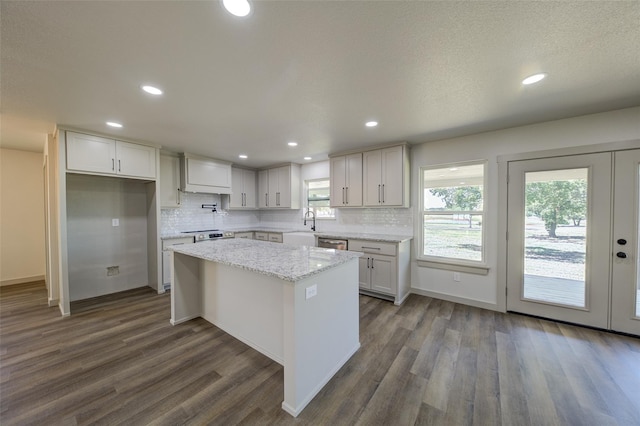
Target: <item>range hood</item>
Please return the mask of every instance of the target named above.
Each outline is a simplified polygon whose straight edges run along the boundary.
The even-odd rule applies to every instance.
[[[203,157],[185,153],[181,157],[181,190],[187,192],[217,194],[231,194],[231,163],[225,161]]]

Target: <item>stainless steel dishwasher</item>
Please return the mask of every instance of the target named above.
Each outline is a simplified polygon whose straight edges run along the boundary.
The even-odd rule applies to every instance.
[[[317,246],[321,248],[328,248],[338,250],[348,250],[348,240],[337,239],[323,238],[318,238]]]

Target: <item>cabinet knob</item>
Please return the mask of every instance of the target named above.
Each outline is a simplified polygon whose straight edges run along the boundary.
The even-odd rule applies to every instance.
[[[619,258],[623,259],[627,258],[627,257],[626,253],[622,252],[617,252],[616,255]]]
[[[617,244],[622,245],[626,245],[627,241],[626,239],[618,239],[617,242]]]

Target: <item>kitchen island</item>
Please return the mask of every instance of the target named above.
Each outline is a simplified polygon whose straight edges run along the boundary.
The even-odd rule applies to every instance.
[[[201,317],[282,365],[284,369],[284,399],[281,408],[296,417],[322,388],[359,348],[358,257],[359,253],[241,239],[223,239],[170,248],[172,257],[171,324],[176,325],[195,318]]]

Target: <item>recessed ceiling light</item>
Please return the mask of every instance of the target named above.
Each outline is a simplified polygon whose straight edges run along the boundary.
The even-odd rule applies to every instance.
[[[307,156],[303,158],[305,159],[303,160],[307,160],[307,161],[312,159],[312,157]]]
[[[288,142],[288,146],[293,147],[297,146],[298,144],[299,143],[295,142],[291,141],[293,142]]]
[[[365,123],[365,126],[368,127],[375,127],[379,124],[378,123],[377,121],[369,121]]]
[[[140,87],[142,88],[142,90],[150,94],[155,95],[162,95],[163,93],[164,92],[160,89],[156,87],[148,85],[144,85]]]
[[[240,153],[239,158],[243,159],[247,159],[248,157],[248,156],[244,154],[241,154]]]
[[[106,122],[107,125],[115,128],[122,128],[123,126],[123,125],[117,122],[107,121],[109,122]]]
[[[530,76],[521,81],[523,85],[528,85],[536,83],[542,80],[546,77],[546,73],[539,73]]]
[[[247,16],[251,12],[251,7],[250,3],[246,0],[223,0],[223,4],[226,10],[230,13],[236,16],[241,17]]]
[[[449,168],[449,171],[456,171],[459,169],[455,167],[452,168]]]

